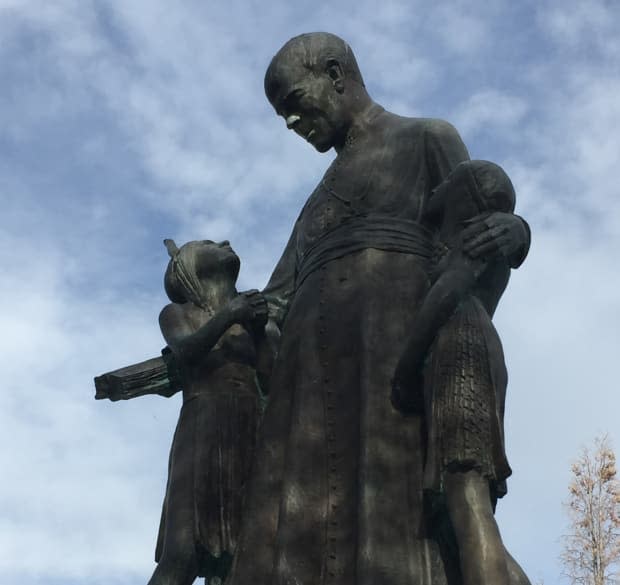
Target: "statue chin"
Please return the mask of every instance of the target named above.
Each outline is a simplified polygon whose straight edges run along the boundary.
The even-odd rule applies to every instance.
[[[315,144],[317,145],[313,145],[316,150],[321,153],[323,153],[327,152],[332,148],[332,144]]]
[[[306,138],[307,142],[313,146],[319,153],[324,153],[330,150],[334,146],[333,141],[334,140],[322,138],[314,133],[310,138]]]

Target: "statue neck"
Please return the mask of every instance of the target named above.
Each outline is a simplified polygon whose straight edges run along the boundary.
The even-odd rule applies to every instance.
[[[343,141],[335,146],[335,149],[338,154],[348,146],[352,144],[361,136],[368,132],[370,125],[377,115],[381,113],[383,109],[380,105],[376,103],[366,94],[366,99],[362,107],[358,111],[354,112],[351,122],[345,132]]]
[[[208,312],[215,313],[225,306],[232,298],[238,294],[235,286],[235,282],[228,276],[215,276],[211,276],[200,280],[200,296],[202,303]]]

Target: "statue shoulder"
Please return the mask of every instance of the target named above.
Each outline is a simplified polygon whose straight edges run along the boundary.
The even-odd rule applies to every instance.
[[[458,132],[452,124],[442,119],[430,118],[407,118],[390,114],[385,121],[385,126],[388,130],[390,138],[400,151],[410,152],[419,158],[423,158],[427,168],[430,182],[428,186],[431,189],[440,184],[459,163],[469,159],[469,153]]]
[[[434,137],[440,140],[455,139],[461,140],[459,133],[451,123],[442,119],[428,118],[423,120],[424,126],[424,130],[427,136]]]
[[[449,122],[442,119],[437,119],[429,118],[422,121],[424,129],[423,133],[426,155],[435,167],[438,174],[436,178],[437,183],[442,181],[457,164],[470,158],[469,153],[461,137],[455,127]]]
[[[186,304],[172,303],[164,306],[159,315],[159,325],[164,338],[176,337],[180,334],[189,334],[189,330],[186,311],[187,311]]]
[[[162,308],[159,315],[159,320],[161,324],[162,321],[167,322],[176,319],[181,318],[184,314],[184,305],[177,303],[169,303]]]
[[[437,142],[454,141],[461,142],[461,138],[455,127],[449,122],[445,120],[436,118],[427,118],[407,117],[394,114],[389,112],[385,112],[383,124],[397,135],[403,137],[407,137],[417,142],[423,139]]]

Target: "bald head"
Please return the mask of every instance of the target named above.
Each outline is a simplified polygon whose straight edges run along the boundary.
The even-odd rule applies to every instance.
[[[325,74],[331,65],[338,64],[344,76],[348,79],[364,87],[364,83],[354,55],[349,45],[342,39],[334,34],[321,32],[303,34],[290,39],[278,52],[271,61],[265,76],[265,90],[267,97],[272,104],[282,97],[282,92],[290,79],[309,74],[318,75]]]

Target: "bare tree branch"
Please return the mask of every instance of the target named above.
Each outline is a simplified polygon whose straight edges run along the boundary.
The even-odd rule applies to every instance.
[[[564,547],[560,558],[564,566],[564,573],[574,585],[606,585],[618,582],[616,578],[620,562],[620,483],[617,478],[616,459],[606,434],[596,438],[592,449],[584,448],[571,468],[573,477],[569,485],[569,496],[565,504],[570,522],[569,534],[564,535]]]

